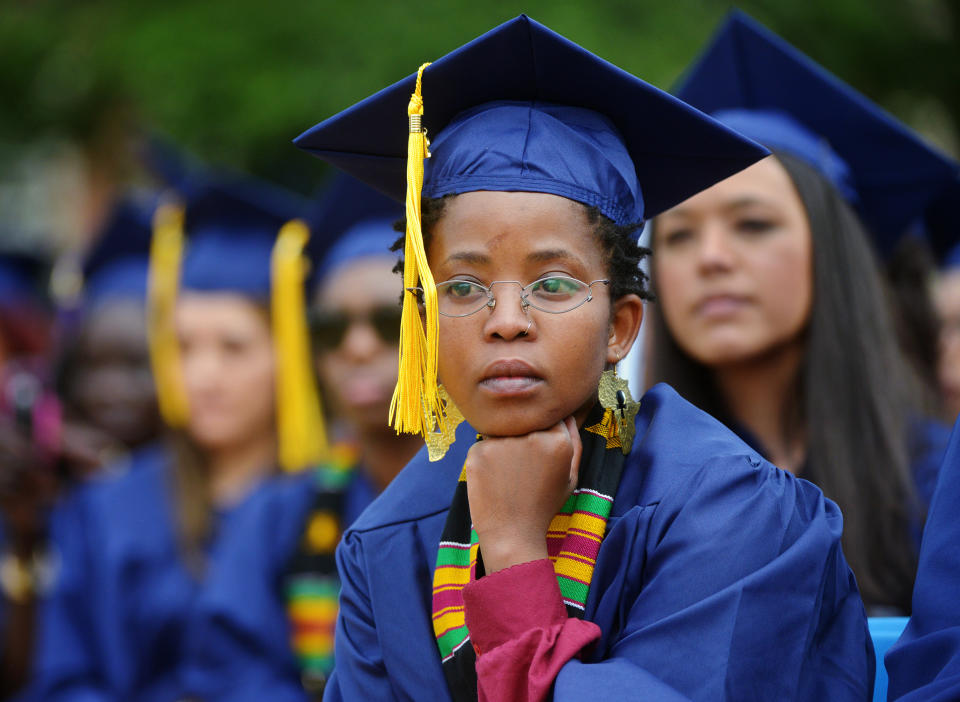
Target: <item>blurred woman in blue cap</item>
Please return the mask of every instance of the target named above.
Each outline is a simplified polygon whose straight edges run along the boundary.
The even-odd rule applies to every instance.
[[[323,255],[314,281],[311,308],[311,328],[314,352],[325,407],[330,411],[331,460],[318,472],[317,493],[303,529],[304,535],[284,581],[293,630],[293,645],[302,667],[302,680],[307,691],[318,698],[334,665],[334,631],[340,585],[333,554],[343,532],[393,479],[423,444],[414,436],[397,434],[388,424],[389,403],[396,382],[400,319],[400,280],[392,273],[397,257],[391,250],[397,235],[392,225],[402,214],[394,202],[352,178],[341,176],[332,183],[311,220],[312,229],[335,242]]]
[[[336,667],[325,691],[326,700],[761,699],[867,699],[873,671],[863,607],[840,548],[840,511],[813,486],[773,467],[722,425],[661,385],[635,403],[615,368],[637,337],[647,290],[636,239],[639,223],[767,155],[765,151],[685,104],[598,58],[522,15],[304,133],[297,145],[407,203],[399,373],[390,414],[395,429],[423,435],[427,445],[347,531],[337,553],[342,589],[336,639]]]
[[[74,473],[93,471],[159,439],[162,427],[148,351],[146,301],[152,216],[157,204],[157,195],[130,191],[117,203],[93,246],[84,258],[82,269],[83,284],[77,299],[64,301],[57,364],[57,390],[63,401],[66,429],[78,443],[85,444],[94,458],[87,467],[76,465]]]
[[[305,309],[306,227],[298,220],[299,200],[256,183],[224,181],[206,182],[187,192],[186,221],[176,206],[163,204],[156,213],[151,257],[149,336],[160,408],[173,431],[165,444],[133,453],[125,466],[72,496],[57,513],[52,531],[62,559],[58,581],[43,615],[37,684],[42,699],[127,699],[168,701],[180,699],[303,699],[284,601],[279,594],[284,567],[294,551],[313,492],[313,474],[302,470],[324,459],[323,427],[311,369]]]
[[[917,381],[899,346],[872,244],[886,251],[952,179],[958,166],[922,143],[915,135],[780,39],[740,13],[733,13],[702,57],[687,74],[677,95],[774,151],[772,156],[667,211],[654,222],[652,271],[659,304],[654,319],[651,382],[667,381],[694,404],[725,420],[745,440],[778,466],[817,484],[844,511],[844,551],[870,612],[908,613],[921,526],[947,436],[946,428],[923,416]]]

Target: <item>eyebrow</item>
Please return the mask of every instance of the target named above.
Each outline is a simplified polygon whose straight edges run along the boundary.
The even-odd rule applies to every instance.
[[[466,251],[463,252],[456,252],[452,254],[446,259],[445,263],[458,262],[476,265],[481,265],[490,264],[490,257],[480,252]]]
[[[538,251],[534,251],[526,256],[526,261],[533,263],[540,263],[557,260],[573,260],[575,257],[569,252],[564,249],[545,249]]]
[[[556,260],[571,260],[575,258],[571,253],[564,249],[555,248],[557,249],[545,249],[532,252],[525,257],[526,261],[532,263],[539,263]],[[446,263],[456,262],[465,263],[476,265],[486,265],[491,262],[491,258],[487,255],[483,253],[474,251],[463,251],[453,253],[446,259]]]
[[[746,196],[737,199],[725,204],[724,209],[729,210],[734,210],[752,206],[761,205],[759,206],[769,205],[770,203],[762,198],[755,196]]]
[[[757,205],[763,206],[771,204],[762,197],[751,195],[747,195],[728,202],[723,203],[722,209],[729,211]],[[677,206],[665,214],[676,216],[689,216],[691,213],[691,208],[687,206]]]

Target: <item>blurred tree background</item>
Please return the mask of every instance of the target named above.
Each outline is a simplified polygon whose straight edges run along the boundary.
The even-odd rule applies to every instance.
[[[705,42],[731,5],[715,0],[630,1],[626,0],[551,0],[460,2],[422,0],[415,2],[288,0],[284,2],[177,0],[1,0],[0,5],[0,209],[0,219],[31,220],[22,211],[50,199],[50,187],[33,192],[24,187],[41,153],[70,151],[94,204],[81,210],[83,222],[91,226],[98,220],[113,186],[138,176],[128,160],[130,142],[145,133],[158,133],[205,161],[267,177],[308,194],[327,176],[321,163],[292,148],[290,140],[304,129],[522,11],[649,82],[668,89]],[[744,0],[741,7],[848,82],[921,131],[931,141],[956,155],[960,138],[960,4],[954,0]]]

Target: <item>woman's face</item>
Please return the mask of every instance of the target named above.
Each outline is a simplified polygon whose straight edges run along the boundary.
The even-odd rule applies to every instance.
[[[667,325],[680,347],[696,361],[711,367],[748,362],[799,340],[808,322],[812,304],[812,240],[805,209],[784,167],[771,156],[698,194],[660,216],[655,225],[653,262],[658,298]]]
[[[76,359],[66,389],[70,403],[78,414],[107,435],[129,447],[137,446],[156,437],[161,427],[149,360],[145,312],[142,303],[116,300],[103,302],[91,311],[76,342]]]
[[[637,296],[625,296],[611,308],[609,292],[604,284],[593,285],[594,300],[563,314],[549,314],[533,308],[522,309],[517,285],[507,283],[493,286],[497,304],[465,317],[439,317],[439,377],[457,406],[478,433],[494,436],[521,435],[548,428],[572,414],[581,419],[597,399],[597,386],[602,370],[630,349],[643,309]],[[481,192],[464,193],[449,201],[443,215],[432,231],[428,257],[436,282],[462,278],[488,285],[493,281],[520,281],[524,286],[551,273],[569,276],[585,282],[608,278],[598,241],[587,221],[583,207],[564,198],[544,193]]]
[[[392,272],[395,261],[387,257],[361,259],[346,264],[331,273],[323,283],[316,296],[314,336],[319,374],[327,397],[338,414],[362,431],[382,430],[388,427],[388,410],[397,379],[398,339],[400,324],[400,278]]]
[[[233,448],[274,430],[275,405],[274,382],[275,365],[270,327],[265,311],[241,295],[185,293],[178,302],[177,321],[185,386],[190,410],[188,431],[201,448],[214,451]]]

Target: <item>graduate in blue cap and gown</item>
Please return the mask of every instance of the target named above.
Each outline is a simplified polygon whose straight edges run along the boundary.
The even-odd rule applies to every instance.
[[[919,382],[900,347],[871,240],[881,249],[890,246],[954,178],[958,165],[926,145],[916,135],[778,37],[738,11],[733,13],[682,81],[676,95],[771,149],[774,155],[674,207],[654,221],[652,271],[657,298],[648,382],[668,382],[695,405],[724,420],[761,454],[781,467],[817,484],[844,511],[844,548],[869,611],[878,614],[908,614],[923,512],[930,499],[949,429],[924,415]]]
[[[960,521],[956,518],[960,510],[960,419],[958,419],[940,470],[938,484],[932,501],[924,534],[913,597],[913,610],[907,626],[897,643],[886,653],[885,662],[889,680],[888,699],[906,702],[946,702],[960,698],[960,609],[957,605],[957,595],[960,590]]]
[[[350,177],[341,175],[332,183],[311,221],[312,229],[323,235],[322,242],[337,237],[332,247],[322,255],[314,281],[311,308],[311,329],[316,363],[325,406],[330,410],[331,461],[318,470],[318,493],[304,527],[304,535],[285,582],[294,634],[293,644],[301,662],[305,687],[318,698],[334,664],[334,630],[340,586],[333,554],[343,532],[423,446],[418,437],[396,433],[388,424],[389,405],[397,379],[401,281],[393,272],[397,255],[391,249],[398,237],[393,225],[403,214],[397,203]]]
[[[158,203],[157,194],[131,191],[117,203],[82,263],[82,284],[75,298],[61,301],[61,334],[56,385],[64,404],[66,429],[78,443],[86,444],[95,459],[73,461],[72,471],[79,475],[111,463],[119,464],[125,455],[158,440],[162,427],[148,351],[146,301],[150,243],[152,233],[151,220]]]
[[[336,667],[326,689],[326,700],[745,699],[868,699],[874,663],[862,603],[839,544],[843,518],[816,487],[774,467],[716,421],[661,385],[634,402],[615,368],[637,337],[647,290],[637,238],[640,222],[767,155],[765,151],[685,104],[598,58],[523,15],[302,134],[297,145],[407,203],[399,377],[391,413],[395,428],[423,435],[428,444],[345,534],[336,556],[343,585],[336,636]],[[406,139],[395,123],[408,115]]]
[[[274,695],[273,677],[298,678],[285,608],[279,593],[281,570],[294,551],[313,492],[313,475],[299,470],[323,458],[323,427],[312,374],[305,309],[306,226],[294,218],[301,212],[300,200],[257,183],[207,181],[188,191],[186,216],[173,204],[161,205],[155,217],[150,276],[150,343],[161,410],[172,431],[168,442],[132,454],[126,469],[81,490],[61,507],[53,531],[61,556],[60,577],[43,617],[37,681],[43,699],[131,700],[238,699],[231,691],[247,688],[260,699],[303,699],[300,690],[291,696]],[[210,622],[218,622],[231,636],[219,637]]]

